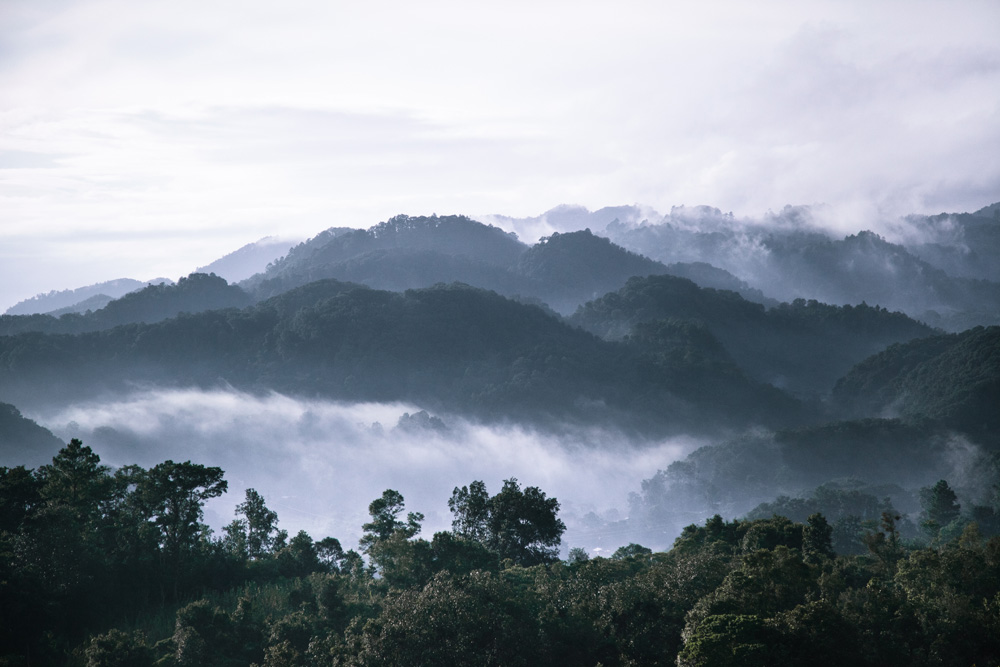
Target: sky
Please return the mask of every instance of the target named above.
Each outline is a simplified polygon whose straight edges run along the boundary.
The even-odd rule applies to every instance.
[[[533,216],[563,203],[599,207],[636,203],[658,208],[705,204],[750,217],[791,204],[827,204],[864,229],[870,220],[911,213],[975,210],[1000,199],[1000,2],[951,0],[696,2],[327,2],[68,0],[0,0],[0,311],[31,295],[123,277],[175,279],[265,235],[304,239],[332,226],[368,227],[399,213]]]

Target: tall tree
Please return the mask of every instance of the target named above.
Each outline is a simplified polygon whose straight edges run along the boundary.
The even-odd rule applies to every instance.
[[[467,487],[455,488],[449,506],[455,516],[452,525],[459,536],[480,541],[502,559],[510,559],[517,564],[530,565],[558,560],[558,548],[566,525],[558,518],[559,501],[549,497],[537,487],[527,487],[522,491],[516,478],[505,480],[502,490],[495,496],[489,497],[483,481],[475,481]]]
[[[358,543],[367,554],[376,543],[388,539],[398,532],[403,534],[404,538],[409,538],[420,532],[420,524],[424,518],[424,514],[417,512],[409,512],[405,522],[398,518],[404,509],[404,497],[397,491],[388,488],[381,497],[371,502],[369,506],[369,513],[372,518],[371,522],[365,523],[362,528],[364,532]]]
[[[452,497],[448,500],[448,505],[454,516],[452,524],[453,531],[457,536],[482,542],[486,542],[488,535],[489,507],[490,498],[484,483],[480,481],[475,481],[466,487],[455,487]]]
[[[932,537],[936,537],[941,529],[959,516],[961,508],[957,500],[957,496],[945,480],[940,480],[931,487],[925,487],[920,490],[920,500],[923,511],[923,527]]]
[[[246,500],[236,506],[236,514],[245,516],[246,530],[246,542],[249,559],[255,560],[270,552],[274,541],[273,534],[276,530],[278,515],[273,511],[266,507],[263,497],[254,488],[248,488],[245,493]]]
[[[136,492],[145,509],[148,519],[158,528],[160,544],[173,573],[174,591],[176,597],[180,577],[181,563],[196,549],[202,530],[203,506],[205,501],[226,492],[229,484],[223,479],[224,471],[220,468],[194,464],[189,461],[178,463],[168,460],[147,471],[137,482]]]
[[[100,457],[78,439],[74,438],[53,457],[52,464],[39,467],[38,475],[42,483],[41,494],[48,502],[68,506],[83,521],[91,519],[97,511],[100,503],[107,498],[112,489],[111,479],[108,467],[100,464]]]

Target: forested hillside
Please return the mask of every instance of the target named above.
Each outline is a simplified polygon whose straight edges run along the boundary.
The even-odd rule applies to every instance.
[[[92,449],[75,439],[39,469],[0,468],[0,597],[0,650],[9,664],[84,665],[463,665],[679,665],[858,665],[957,666],[995,663],[1000,657],[1000,537],[986,538],[974,522],[949,539],[941,537],[941,522],[957,522],[960,509],[945,479],[924,488],[920,498],[931,540],[921,545],[904,540],[892,507],[868,507],[863,497],[830,489],[817,492],[816,505],[853,500],[853,511],[881,511],[843,552],[836,527],[817,512],[796,523],[782,516],[728,521],[719,516],[686,527],[668,551],[658,553],[633,542],[606,557],[591,558],[584,549],[571,549],[565,561],[555,555],[564,530],[558,499],[509,478],[494,495],[480,480],[441,493],[453,516],[452,530],[420,538],[424,514],[407,508],[403,495],[390,488],[370,502],[359,553],[329,535],[318,541],[303,531],[290,538],[260,493],[248,488],[231,521],[218,536],[201,523],[205,502],[228,491],[223,470],[186,461],[108,469]]]
[[[142,382],[170,386],[230,384],[234,386],[358,401],[408,400],[435,409],[471,414],[490,421],[523,420],[538,424],[567,422],[608,423],[639,434],[744,425],[796,423],[803,418],[802,407],[779,391],[751,380],[720,350],[708,356],[682,353],[697,340],[680,328],[670,335],[650,334],[640,346],[608,342],[571,327],[537,307],[520,304],[484,290],[455,285],[393,293],[322,280],[242,310],[211,311],[148,325],[133,325],[73,336],[30,334],[0,338],[0,373],[3,396],[26,404],[126,389],[129,383]]]
[[[847,411],[857,414],[877,414],[891,412],[912,420],[925,420],[984,438],[994,445],[1000,444],[997,438],[1000,433],[1000,327],[977,327],[962,333],[925,338],[895,345],[857,365],[836,384],[833,394],[836,401]]]
[[[760,304],[747,301],[734,292],[700,288],[689,281],[671,276],[631,278],[623,288],[584,305],[573,316],[570,321],[605,338],[614,340],[627,336],[637,323],[666,319],[688,320],[702,325],[725,346],[739,365],[758,379],[795,392],[824,393],[855,364],[893,343],[931,334],[932,329],[901,314],[865,305],[840,307],[800,300],[769,309]]]
[[[98,309],[84,313],[72,312],[57,316],[41,314],[17,316],[9,315],[0,316],[0,335],[10,336],[26,332],[36,332],[54,334],[75,334],[102,330],[125,324],[159,322],[182,313],[193,313],[233,307],[240,308],[249,305],[252,300],[242,289],[212,274],[208,275],[195,273],[172,284],[151,285],[109,301]]]
[[[531,246],[502,229],[458,216],[396,217],[365,230],[329,228],[238,285],[202,272],[110,299],[94,294],[92,311],[0,316],[0,664],[133,665],[659,665],[986,665],[1000,660],[1000,356],[1000,327],[962,327],[1000,317],[1000,294],[987,268],[994,231],[988,216],[917,220],[924,244],[903,246],[866,231],[838,239],[809,225],[808,209],[788,209],[735,235],[737,220],[714,209],[678,210],[644,224],[633,206],[598,213],[625,217],[613,239],[673,244],[661,255],[639,255],[587,230],[552,232]],[[984,243],[964,272],[951,230]],[[427,494],[440,483],[440,507],[407,507],[399,489]],[[229,485],[224,468],[246,499],[217,514]],[[295,536],[282,531],[270,502],[292,511]],[[556,500],[524,475],[563,485]],[[599,218],[568,207],[557,219]],[[438,530],[447,504],[452,530]],[[79,437],[108,455],[109,467]]]

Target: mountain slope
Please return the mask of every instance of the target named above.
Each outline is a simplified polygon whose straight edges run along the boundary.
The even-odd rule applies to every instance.
[[[905,247],[866,230],[835,240],[812,222],[810,210],[790,207],[764,221],[736,221],[711,208],[695,214],[675,211],[658,223],[631,224],[613,223],[604,232],[611,240],[631,250],[663,262],[705,262],[728,271],[770,297],[785,301],[803,298],[834,304],[868,303],[903,312],[934,325],[956,332],[977,324],[1000,324],[1000,283],[980,279],[995,275],[985,268],[994,256],[994,246],[1000,247],[1000,223],[980,215],[957,217],[968,220],[959,230],[959,236],[980,239],[982,257],[972,245],[956,242]],[[932,233],[918,234],[922,224],[912,220],[901,225],[907,233],[933,237]],[[913,254],[919,251],[953,271],[953,276]]]
[[[291,249],[285,257],[275,262],[265,271],[244,282],[244,287],[255,292],[264,281],[278,281],[286,289],[324,278],[349,279],[343,272],[344,263],[357,258],[381,251],[387,252],[389,256],[399,256],[401,251],[427,251],[500,266],[509,266],[527,247],[511,235],[497,228],[475,222],[463,216],[449,216],[413,217],[400,215],[366,230],[328,230]]]
[[[267,265],[286,255],[293,243],[273,237],[266,237],[255,242],[245,245],[205,266],[196,269],[194,273],[215,274],[232,283],[242,281],[266,269]]]
[[[26,315],[44,313],[75,306],[81,302],[98,295],[104,295],[113,298],[118,298],[128,293],[152,284],[157,284],[170,281],[163,279],[144,282],[127,278],[109,281],[74,289],[50,292],[46,294],[40,294],[16,304],[5,311],[7,315]]]
[[[250,308],[182,316],[153,325],[137,324],[75,336],[20,335],[0,339],[0,395],[36,401],[64,400],[105,391],[121,391],[134,384],[213,386],[221,382],[248,389],[269,390],[355,401],[410,401],[428,409],[465,413],[492,421],[523,420],[533,423],[609,424],[643,433],[688,429],[698,432],[749,423],[794,423],[801,418],[801,407],[778,391],[764,390],[732,365],[687,363],[681,354],[669,363],[653,363],[641,347],[607,342],[567,325],[538,308],[520,304],[484,290],[455,285],[393,293],[325,281],[301,287]],[[712,388],[725,385],[729,399],[724,405]]]
[[[173,317],[182,312],[193,313],[223,308],[244,307],[251,303],[251,298],[239,287],[227,284],[225,280],[214,275],[192,274],[174,284],[151,285],[112,301],[99,310],[82,314],[74,312],[55,317],[50,315],[0,316],[0,335],[12,335],[28,332],[38,332],[54,334],[67,333],[73,334],[112,328],[124,324],[144,322],[151,323]]]
[[[836,384],[833,397],[842,408],[852,414],[872,415],[894,413],[911,420],[930,420],[1000,444],[1000,327],[977,327],[965,332],[925,338],[893,346],[859,363]]]
[[[6,466],[15,465],[38,465],[50,459],[64,444],[48,430],[22,415],[16,407],[7,403],[0,403],[0,465]]]
[[[759,380],[796,392],[825,394],[837,379],[859,361],[892,343],[929,335],[933,330],[901,314],[863,305],[838,307],[800,300],[771,309],[745,300],[736,293],[702,288],[687,280],[671,276],[650,276],[645,278],[633,278],[620,290],[584,305],[571,317],[571,322],[605,338],[616,339],[628,335],[638,323],[667,319],[689,320],[702,324],[721,342],[739,365]]]

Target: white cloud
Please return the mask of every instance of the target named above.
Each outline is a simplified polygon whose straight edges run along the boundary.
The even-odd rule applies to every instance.
[[[281,518],[281,526],[293,533],[303,528],[319,539],[328,534],[353,544],[367,518],[367,505],[389,487],[402,492],[409,510],[426,513],[425,535],[451,528],[447,502],[453,488],[481,478],[493,494],[499,491],[503,480],[515,476],[523,486],[536,486],[560,500],[568,516],[579,517],[589,511],[626,510],[628,493],[639,490],[641,481],[701,444],[686,437],[656,442],[630,442],[614,431],[580,430],[560,434],[540,433],[524,426],[488,427],[445,416],[448,432],[395,429],[402,414],[418,412],[418,408],[402,404],[350,404],[295,399],[277,394],[254,396],[234,391],[163,390],[139,393],[112,401],[91,401],[30,414],[65,440],[78,436],[110,465],[138,464],[149,467],[167,459],[222,466],[231,487],[227,496],[213,502],[208,520],[218,529],[230,521],[246,487],[258,489]]]
[[[660,209],[704,203],[749,216],[790,204],[824,203],[885,214],[974,209],[1000,197],[1000,49],[994,37],[1000,9],[994,2],[626,3],[426,3],[212,2],[133,3],[119,0],[12,1],[0,8],[0,149],[38,158],[0,171],[0,250],[4,255],[0,305],[43,291],[128,275],[181,275],[267,233],[309,236],[331,225],[369,226],[399,212],[535,215],[561,202],[600,206],[640,202]],[[27,273],[12,274],[7,266],[22,265],[5,246],[36,248]]]

